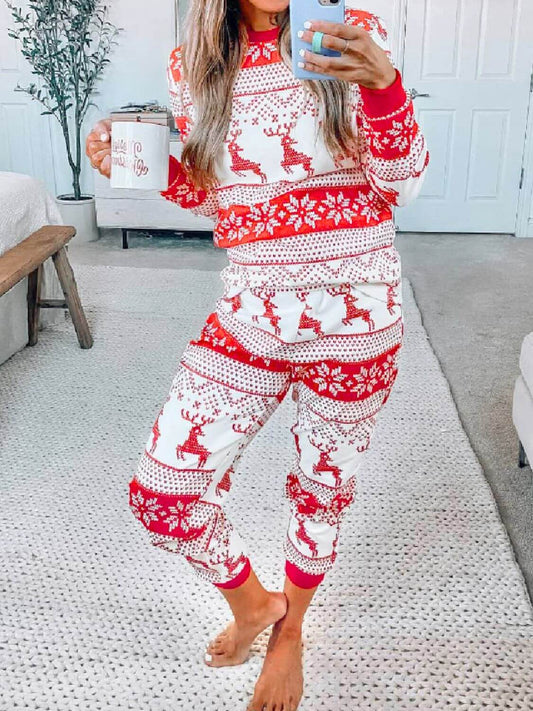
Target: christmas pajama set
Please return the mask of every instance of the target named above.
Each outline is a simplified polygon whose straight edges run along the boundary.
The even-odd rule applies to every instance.
[[[217,189],[196,190],[176,158],[170,158],[169,187],[161,195],[183,207],[214,219],[214,244],[227,250],[229,264],[221,272],[224,289],[198,335],[187,343],[166,399],[155,420],[129,488],[129,505],[155,546],[183,555],[199,578],[226,589],[243,584],[250,571],[247,543],[227,516],[224,507],[242,451],[290,391],[296,405],[293,463],[286,475],[284,491],[291,508],[283,542],[286,573],[293,583],[305,589],[319,584],[335,562],[341,522],[354,498],[356,477],[375,428],[377,415],[387,400],[396,377],[403,334],[400,257],[394,246],[395,228],[390,207],[406,205],[418,195],[430,157],[398,68],[395,82],[384,90],[373,90],[351,83],[352,114],[358,142],[351,154],[331,157],[317,132],[317,105],[279,57],[276,28],[260,32],[248,30],[248,49],[234,86],[232,120],[222,153],[217,160]],[[170,54],[168,73],[172,112],[184,141],[196,117],[187,84],[182,78],[180,46]],[[376,15],[346,6],[346,23],[363,26],[392,59],[383,22]]]

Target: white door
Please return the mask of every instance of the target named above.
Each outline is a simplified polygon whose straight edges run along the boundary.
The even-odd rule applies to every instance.
[[[430,166],[417,201],[395,211],[395,224],[403,231],[515,233],[515,229],[533,61],[533,1],[525,0],[408,0],[407,9],[403,68],[404,87],[422,94],[414,99],[416,117],[425,135],[430,153]]]
[[[18,83],[25,87],[32,81],[37,83],[37,77],[31,74],[31,67],[19,51],[18,42],[7,35],[7,29],[13,27],[11,13],[5,3],[1,0],[0,5],[0,171],[9,171],[31,175],[42,180],[53,195],[55,190],[49,122],[49,117],[39,115],[44,109],[40,103],[31,100],[27,93],[13,91]],[[24,8],[26,2],[20,3],[16,6]]]

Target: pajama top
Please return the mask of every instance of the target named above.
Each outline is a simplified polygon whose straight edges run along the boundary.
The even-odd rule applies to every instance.
[[[317,99],[305,95],[302,83],[282,61],[276,44],[279,27],[257,32],[247,28],[249,43],[234,85],[231,120],[226,139],[216,161],[217,185],[212,190],[196,190],[178,160],[171,156],[168,189],[161,193],[165,198],[215,221],[213,234],[214,244],[227,250],[230,265],[220,272],[225,285],[224,298],[217,300],[217,320],[254,353],[265,357],[303,359],[321,354],[325,357],[350,357],[355,361],[385,353],[400,341],[403,331],[401,304],[401,260],[394,245],[395,231],[391,207],[405,205],[417,197],[430,159],[425,140],[416,121],[411,96],[403,87],[401,73],[393,62],[384,21],[376,15],[351,6],[356,0],[346,0],[345,24],[363,27],[387,54],[396,71],[396,79],[387,89],[373,90],[351,82],[349,96],[356,144],[350,154],[331,157],[320,135]],[[170,53],[167,70],[171,109],[183,142],[187,138],[196,119],[196,110],[181,69],[181,46]],[[346,353],[342,337],[305,344],[312,334],[318,338],[324,333],[352,333],[361,332],[357,352]],[[335,292],[344,293],[349,323],[341,322],[329,306]],[[302,297],[314,290],[313,318],[302,331]]]
[[[357,234],[357,245],[363,251],[384,250],[379,262],[383,278],[392,277],[397,256],[392,245],[395,229],[390,206],[404,206],[418,196],[429,160],[426,143],[415,119],[412,99],[402,86],[402,77],[391,55],[387,31],[381,18],[352,6],[355,0],[346,0],[345,24],[362,26],[387,54],[396,71],[396,79],[390,87],[374,91],[352,81],[349,88],[352,124],[357,135],[357,149],[350,154],[331,157],[318,131],[318,107],[316,98],[305,96],[301,82],[282,61],[276,43],[279,27],[257,32],[248,28],[248,48],[234,85],[231,123],[222,150],[216,161],[217,187],[207,191],[195,189],[178,160],[171,156],[168,188],[160,194],[194,213],[214,219],[214,242],[216,246],[230,249],[255,242],[321,233],[350,231]],[[181,45],[170,53],[167,69],[171,110],[182,140],[186,140],[197,115],[187,83],[181,75]],[[229,253],[230,259],[240,253]]]

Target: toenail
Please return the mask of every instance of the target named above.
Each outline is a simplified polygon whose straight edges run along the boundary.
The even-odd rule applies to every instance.
[[[206,652],[205,655],[205,660],[209,662],[213,661],[212,660],[212,655]]]

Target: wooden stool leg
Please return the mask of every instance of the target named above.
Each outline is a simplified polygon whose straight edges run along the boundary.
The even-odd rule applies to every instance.
[[[93,341],[79,296],[74,275],[64,247],[52,255],[56,270],[69,310],[78,338],[81,349],[87,349],[92,347]]]
[[[28,275],[27,290],[27,307],[28,329],[28,346],[34,346],[38,340],[38,331],[40,310],[39,303],[42,279],[42,270],[43,266],[41,263],[37,268]]]

